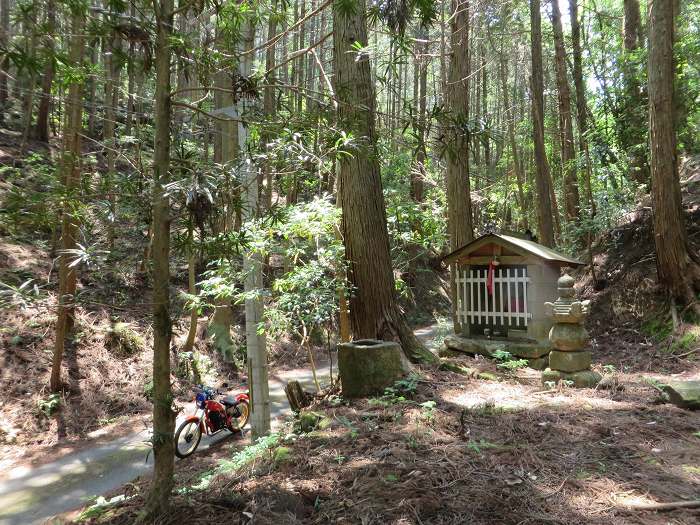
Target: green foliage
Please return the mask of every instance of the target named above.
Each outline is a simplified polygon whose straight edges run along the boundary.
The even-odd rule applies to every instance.
[[[12,235],[18,235],[24,232],[47,234],[51,232],[57,219],[55,213],[60,197],[60,190],[55,178],[54,169],[50,160],[41,154],[33,153],[24,158],[23,169],[13,168],[6,166],[0,167],[0,176],[8,187],[0,193],[0,232]]]
[[[36,303],[40,294],[40,289],[34,279],[28,279],[20,284],[16,285],[0,281],[0,309],[25,309]]]
[[[81,511],[76,520],[78,522],[83,522],[94,518],[98,518],[106,513],[110,507],[128,500],[135,496],[128,496],[121,494],[108,499],[103,496],[96,497],[94,503]]]
[[[123,322],[114,322],[107,333],[106,341],[107,345],[115,352],[119,355],[126,357],[142,353],[146,350],[146,343],[143,337],[128,324]]]
[[[421,409],[421,418],[424,422],[429,424],[432,423],[435,417],[435,413],[436,401],[430,400],[420,404],[419,406]]]
[[[145,384],[143,388],[143,394],[146,399],[152,402],[154,398],[154,386],[153,379],[149,378],[147,382]]]
[[[405,403],[416,394],[418,381],[420,380],[420,376],[415,373],[411,373],[406,377],[395,382],[393,386],[385,388],[384,395],[378,398],[372,398],[368,400],[369,405],[386,407],[399,404]]]
[[[39,410],[42,414],[48,418],[52,417],[54,413],[60,409],[61,403],[61,397],[59,393],[50,394],[47,398],[42,399],[37,402],[37,406]]]
[[[673,333],[673,324],[671,319],[661,318],[653,318],[644,322],[641,327],[642,331],[656,341],[657,343],[667,339]]]
[[[274,450],[283,438],[282,434],[278,433],[272,433],[268,435],[258,438],[254,444],[247,446],[233,456],[231,460],[227,460],[221,463],[218,468],[218,472],[223,473],[229,473],[240,469],[251,463],[268,455]]]
[[[393,386],[385,389],[384,395],[390,397],[412,398],[416,394],[418,381],[420,380],[420,376],[415,373],[411,373],[406,377],[395,382]]]
[[[526,359],[515,359],[513,355],[510,352],[502,350],[497,350],[493,352],[492,357],[498,362],[497,367],[504,370],[512,372],[516,370],[527,366],[528,362]]]
[[[467,448],[479,455],[482,453],[482,450],[497,448],[499,447],[499,445],[488,441],[483,439],[477,440],[479,441],[474,440],[470,440],[467,444]]]
[[[292,459],[292,452],[289,447],[279,446],[274,450],[273,457],[273,461],[277,464],[285,463]]]
[[[700,326],[693,326],[686,329],[678,338],[674,339],[669,348],[670,351],[674,353],[680,353],[689,351],[700,346]]]

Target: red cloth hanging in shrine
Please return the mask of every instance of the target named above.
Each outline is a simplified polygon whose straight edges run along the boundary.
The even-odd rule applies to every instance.
[[[490,261],[489,264],[487,278],[487,283],[486,283],[488,294],[494,296],[494,277],[496,264],[492,261]]]

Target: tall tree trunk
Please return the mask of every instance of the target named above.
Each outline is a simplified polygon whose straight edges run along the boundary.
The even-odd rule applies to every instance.
[[[366,47],[368,43],[366,19],[366,0],[357,0],[351,9],[339,2],[333,3],[335,79],[335,92],[338,98],[338,113],[339,127],[356,137],[352,156],[342,156],[339,162],[339,201],[341,205],[346,259],[349,263],[349,278],[355,290],[350,300],[351,324],[355,338],[399,339],[406,354],[412,361],[434,361],[434,356],[417,340],[407,324],[395,301],[394,278],[390,253],[384,200],[376,145],[375,112],[376,102],[368,54],[356,50],[355,42]]]
[[[627,149],[630,162],[631,178],[641,184],[649,182],[650,175],[647,154],[647,142],[644,131],[646,116],[645,112],[646,106],[638,76],[637,67],[637,59],[634,55],[643,45],[639,0],[623,0],[624,16],[623,39],[624,52],[622,69],[625,95],[620,122],[621,134],[623,146]]]
[[[58,311],[55,336],[54,351],[50,381],[50,388],[54,393],[61,389],[61,369],[65,345],[74,325],[76,281],[76,267],[70,264],[68,251],[76,249],[77,225],[77,218],[71,213],[72,207],[68,201],[63,206],[61,233],[61,245],[62,251],[59,262],[59,278]],[[63,148],[60,166],[60,177],[65,189],[66,199],[76,199],[80,184],[80,138],[82,130],[82,82],[76,80],[70,84],[66,100],[65,123],[63,130]],[[74,67],[81,67],[83,59],[85,46],[84,34],[85,13],[76,7],[71,18],[71,36],[69,52],[69,63]]]
[[[134,96],[134,92],[136,84],[136,67],[135,62],[136,58],[135,51],[135,44],[133,41],[129,41],[127,64],[127,74],[128,78],[127,89],[128,93],[126,118],[125,127],[125,136],[131,136],[134,118],[135,103]],[[130,9],[130,15],[132,19],[136,19],[136,9],[134,4],[132,2]]]
[[[253,436],[258,437],[268,434],[270,430],[270,408],[266,343],[265,334],[258,329],[263,320],[263,289],[262,256],[258,251],[244,253],[243,259],[245,302],[247,361],[249,378],[251,385],[251,424]],[[246,98],[242,97],[238,102],[239,112],[242,117],[238,124],[239,151],[246,157],[243,163],[241,177],[244,182],[243,196],[244,208],[244,220],[250,223],[260,217],[261,206],[257,173],[256,168],[248,154],[246,145],[249,133],[246,117]],[[254,47],[254,27],[251,22],[245,22],[241,34],[241,49],[248,51]],[[252,75],[253,54],[248,52],[239,58],[239,73],[242,78],[248,78]]]
[[[5,111],[7,110],[9,99],[8,79],[10,63],[9,54],[3,58],[0,70],[0,124],[4,124],[5,116]],[[0,47],[8,50],[11,37],[10,14],[10,0],[0,0]]]
[[[659,283],[666,287],[672,296],[686,302],[696,301],[695,292],[700,291],[700,265],[690,257],[684,220],[678,169],[678,160],[676,148],[674,90],[675,75],[674,42],[675,0],[651,0],[649,4],[649,44],[648,67],[649,116],[652,187],[655,243]],[[695,303],[695,310],[700,313],[700,307]]]
[[[263,97],[263,112],[268,123],[267,125],[271,126],[276,113],[275,84],[277,79],[274,72],[268,76],[264,90]],[[263,169],[264,176],[266,183],[266,190],[264,195],[266,208],[270,209],[272,205],[273,181],[273,168],[270,162],[265,162]],[[278,8],[277,0],[273,0],[272,7],[273,11],[269,18],[268,22],[267,39],[269,40],[275,36],[277,29],[277,18],[276,11]],[[272,44],[267,47],[266,52],[266,71],[274,71],[276,62],[276,45]],[[263,144],[269,143],[272,138],[271,134],[267,133]]]
[[[451,50],[449,58],[449,70],[447,99],[450,115],[448,129],[445,135],[448,141],[447,154],[446,187],[448,222],[448,235],[451,250],[455,250],[473,240],[472,208],[469,175],[469,136],[467,131],[469,124],[469,80],[470,72],[469,41],[469,0],[452,0],[453,11],[451,17]],[[452,299],[452,313],[455,329],[459,334],[461,330],[456,313],[457,301],[456,268],[453,264],[450,273],[450,279]]]
[[[231,176],[235,161],[239,153],[238,144],[239,125],[233,120],[215,121],[214,146],[214,162],[223,165],[225,174],[224,189],[221,196],[222,204],[221,222],[218,226],[221,232],[225,233],[239,229],[241,223],[238,219],[240,207],[236,205],[239,197],[239,190],[236,183]],[[235,316],[229,299],[222,299],[217,301],[214,314],[211,319],[207,332],[212,336],[215,348],[219,351],[227,363],[235,365],[234,356],[235,346],[231,336],[231,326]],[[234,107],[234,99],[231,93],[217,90],[214,95],[216,109],[229,108]],[[225,69],[215,73],[214,81],[216,86],[222,90],[231,89],[232,78]],[[221,29],[217,27],[217,46],[223,52],[229,53],[233,50],[227,48]]]
[[[88,116],[88,125],[87,136],[93,139],[97,137],[97,132],[96,128],[97,120],[97,113],[96,109],[97,103],[97,81],[96,76],[90,76],[87,81],[89,88],[88,94],[86,99]],[[94,39],[89,45],[90,61],[93,64],[98,64],[98,39]]]
[[[586,99],[586,92],[583,78],[582,55],[580,27],[577,0],[569,0],[569,6],[573,54],[573,73],[576,96],[576,101],[579,141],[579,153],[585,161],[585,170],[584,177],[586,194],[586,198],[589,202],[592,217],[596,214],[596,208],[592,190],[592,167],[587,135],[589,130],[588,121],[588,111]]]
[[[554,246],[554,236],[551,195],[552,191],[552,183],[546,153],[544,137],[544,87],[542,57],[542,42],[540,4],[539,0],[530,0],[531,40],[531,55],[532,67],[531,88],[533,137],[536,167],[535,174],[537,193],[537,206],[539,237],[540,242],[547,246]]]
[[[56,24],[56,12],[54,0],[47,0],[45,11],[46,15],[46,36],[44,45],[46,52],[47,62],[45,66],[45,70],[42,76],[42,92],[37,114],[37,120],[34,132],[34,139],[44,142],[49,142],[49,123],[51,104],[51,95],[53,80],[55,73],[54,44]]]
[[[121,41],[115,31],[111,30],[106,37],[105,54],[104,58],[106,77],[104,90],[105,98],[104,103],[103,142],[106,149],[106,158],[107,164],[106,171],[103,181],[103,189],[106,193],[109,206],[109,216],[107,226],[108,248],[114,250],[116,211],[116,197],[114,185],[114,179],[116,175],[116,141],[115,136],[117,103],[118,99],[118,88],[121,68],[118,62],[118,55],[121,50]],[[110,15],[106,17],[109,25],[115,26],[118,22],[115,15]],[[107,10],[111,5],[111,0],[107,0],[104,5]]]
[[[157,8],[155,15],[156,22],[155,63],[155,137],[154,141],[152,206],[153,224],[152,260],[153,264],[153,434],[152,442],[155,460],[153,478],[147,500],[144,522],[165,513],[168,509],[170,496],[174,483],[174,439],[175,412],[172,407],[173,398],[170,379],[170,346],[172,330],[169,289],[170,281],[169,259],[170,249],[170,202],[165,188],[170,179],[170,129],[172,114],[170,94],[171,88],[171,39],[174,26],[174,0],[160,0],[153,5]]]
[[[501,83],[503,102],[506,112],[507,126],[507,130],[513,161],[513,167],[516,177],[518,201],[523,222],[524,229],[529,229],[529,224],[524,192],[524,177],[515,132],[515,113],[510,104],[507,81],[507,60],[505,54],[501,53],[501,59],[499,73]]]
[[[23,100],[23,106],[24,116],[22,136],[19,153],[19,157],[22,158],[27,147],[31,134],[33,119],[34,97],[36,86],[36,70],[32,67],[27,75]],[[27,59],[33,62],[37,55],[36,51],[39,37],[38,32],[36,7],[34,7],[28,15],[23,26],[26,44],[25,51]]]
[[[575,223],[579,221],[579,191],[572,117],[570,88],[568,78],[566,55],[560,10],[558,0],[552,0],[552,21],[554,34],[556,79],[558,92],[560,133],[562,146],[561,154],[563,174],[565,211],[567,221]]]
[[[416,73],[414,95],[416,101],[415,105],[417,113],[416,117],[418,142],[416,151],[415,166],[411,174],[411,196],[414,202],[419,203],[423,201],[425,170],[425,164],[427,157],[426,139],[427,123],[427,94],[428,52],[428,32],[425,27],[420,27],[417,33],[418,39],[415,46],[416,54],[416,62],[414,66]]]

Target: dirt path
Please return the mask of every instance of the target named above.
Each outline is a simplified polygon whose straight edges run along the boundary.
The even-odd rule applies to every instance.
[[[149,473],[152,468],[152,458],[149,454],[150,429],[145,429],[114,440],[68,454],[52,462],[35,467],[21,466],[13,469],[0,480],[0,525],[27,525],[42,522],[52,516],[79,507],[90,498],[107,492],[141,475]],[[289,408],[284,391],[285,383],[292,379],[299,380],[307,389],[313,389],[313,378],[310,370],[296,369],[275,372],[270,379],[271,412],[273,420],[273,428],[280,425]],[[440,324],[416,330],[416,336],[429,346],[451,326]],[[232,439],[229,433],[222,433],[212,437],[203,436],[198,453],[225,439]],[[327,382],[329,375],[329,366],[319,368],[318,373],[320,382]],[[177,426],[185,414],[181,414],[176,422]]]
[[[149,473],[152,468],[152,458],[149,454],[150,429],[145,429],[112,441],[65,455],[58,460],[35,467],[20,466],[14,469],[0,482],[0,525],[27,525],[42,522],[52,516],[76,508],[93,496],[105,493],[141,475]],[[275,373],[270,379],[271,412],[273,420],[273,427],[281,425],[281,420],[288,411],[288,405],[284,392],[284,386],[289,379],[296,379],[310,389],[314,386],[311,370],[297,369]],[[197,453],[201,452],[216,443],[233,437],[228,433],[224,432],[212,437],[204,436]],[[328,380],[329,368],[319,368],[318,374],[322,382]],[[180,423],[185,414],[180,414],[176,426]]]

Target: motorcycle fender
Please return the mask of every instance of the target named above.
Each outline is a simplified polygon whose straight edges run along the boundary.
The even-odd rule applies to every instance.
[[[189,422],[199,423],[200,429],[202,433],[202,434],[206,434],[206,432],[204,424],[204,418],[201,418],[193,415],[188,417],[184,421]]]
[[[249,397],[247,393],[241,393],[236,396],[236,401],[239,402],[244,401],[248,402],[249,401]]]

